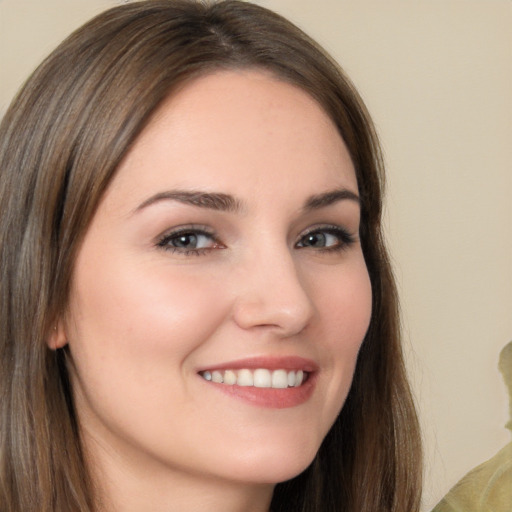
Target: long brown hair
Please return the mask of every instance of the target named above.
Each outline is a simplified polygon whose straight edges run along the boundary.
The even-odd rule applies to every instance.
[[[370,326],[362,347],[350,393],[341,412],[310,467],[299,476],[275,487],[272,511],[335,512],[416,512],[419,507],[421,468],[418,424],[402,360],[396,291],[381,233],[382,165],[378,141],[363,102],[345,75],[326,53],[290,22],[261,7],[238,1],[205,3],[183,0],[149,0],[111,8],[72,34],[39,66],[13,102],[0,127],[0,399],[0,510],[15,512],[95,511],[94,491],[81,450],[80,437],[67,375],[65,350],[51,351],[46,344],[52,324],[65,309],[76,253],[97,206],[124,155],[165,97],[193,78],[220,69],[261,68],[303,89],[317,100],[339,129],[355,165],[362,207],[361,240],[373,290],[373,311]]]

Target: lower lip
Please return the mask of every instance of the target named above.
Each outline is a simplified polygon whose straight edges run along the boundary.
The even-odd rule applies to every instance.
[[[228,385],[205,380],[200,377],[206,384],[212,386],[216,389],[232,397],[243,401],[252,405],[265,408],[280,409],[295,407],[305,403],[311,396],[314,390],[316,378],[316,373],[309,374],[307,381],[298,387],[292,387],[280,389],[272,388],[261,388],[249,386]]]

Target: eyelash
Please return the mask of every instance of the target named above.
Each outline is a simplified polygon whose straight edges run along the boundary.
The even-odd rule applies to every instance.
[[[213,250],[224,248],[224,245],[215,237],[214,233],[204,227],[196,226],[185,226],[174,230],[163,235],[157,242],[156,246],[166,251],[168,251],[185,256],[198,256],[203,255]],[[213,243],[212,247],[196,248],[191,249],[176,247],[169,245],[172,241],[184,236],[194,236],[199,237],[203,236],[211,239]]]
[[[333,225],[329,225],[325,226],[317,226],[307,231],[306,233],[302,234],[298,243],[303,242],[308,236],[321,234],[333,236],[337,238],[337,242],[332,246],[318,248],[314,249],[319,252],[331,252],[333,253],[340,252],[350,247],[356,241],[355,237],[342,227]],[[309,246],[299,246],[298,249],[305,249]]]
[[[184,256],[199,256],[207,254],[211,251],[226,248],[216,237],[215,234],[208,229],[198,226],[186,226],[174,230],[165,234],[157,241],[156,246],[164,250]],[[332,225],[314,227],[301,235],[299,241],[294,245],[298,249],[306,249],[312,247],[308,245],[298,245],[304,243],[305,239],[313,235],[328,235],[336,237],[337,241],[334,245],[312,249],[318,252],[334,253],[343,251],[350,247],[355,241],[355,237],[342,227]],[[183,247],[177,247],[170,245],[172,241],[184,236],[206,237],[212,240],[212,246],[209,247],[188,249]]]

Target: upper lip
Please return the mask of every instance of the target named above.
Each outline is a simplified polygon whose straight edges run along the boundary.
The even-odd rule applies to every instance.
[[[198,372],[209,370],[225,370],[230,369],[234,370],[241,369],[254,369],[263,368],[271,370],[283,369],[286,370],[302,370],[306,372],[313,372],[318,370],[318,366],[313,360],[304,358],[299,356],[293,356],[260,356],[234,360],[200,368]]]

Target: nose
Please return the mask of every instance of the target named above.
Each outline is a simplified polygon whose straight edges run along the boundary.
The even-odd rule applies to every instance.
[[[236,297],[233,309],[234,322],[241,328],[246,329],[264,328],[273,331],[278,336],[283,338],[292,336],[304,330],[311,320],[314,313],[314,305],[303,277],[289,250],[260,251],[249,258],[241,265],[235,277]]]

